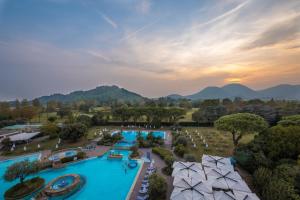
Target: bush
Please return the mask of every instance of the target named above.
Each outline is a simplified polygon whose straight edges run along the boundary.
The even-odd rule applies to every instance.
[[[22,199],[25,197],[38,190],[44,185],[45,181],[44,179],[39,177],[34,177],[36,178],[33,178],[23,182],[24,183],[19,183],[15,185],[9,189],[5,192],[4,197],[7,199]]]
[[[80,123],[84,124],[86,127],[90,127],[92,124],[92,122],[91,117],[90,117],[86,115],[79,115],[76,119],[77,122]]]
[[[82,159],[86,158],[86,153],[82,151],[81,151],[77,153],[77,157],[78,159]]]
[[[152,147],[152,152],[158,155],[165,161],[166,165],[167,166],[163,168],[163,172],[167,175],[171,175],[172,171],[172,165],[174,161],[174,158],[172,152],[166,149],[159,147],[154,147],[153,149]]]
[[[154,153],[158,155],[164,160],[165,160],[165,158],[169,156],[172,157],[173,157],[173,156],[172,152],[164,148],[159,147],[155,147],[153,148],[152,149],[152,153]]]
[[[195,162],[196,160],[195,156],[192,154],[185,154],[184,157],[187,162]]]
[[[68,140],[72,142],[75,142],[83,136],[87,129],[87,128],[84,124],[80,123],[75,123],[73,124],[69,124],[64,126],[61,131],[60,134],[60,138],[64,140]]]
[[[166,180],[161,176],[155,173],[149,177],[149,200],[164,200],[166,199],[167,185]]]
[[[187,146],[188,142],[187,138],[184,136],[180,136],[176,139],[175,144],[176,145],[183,145],[185,148]]]
[[[186,148],[181,144],[180,144],[176,145],[176,146],[174,150],[174,152],[177,156],[182,157],[183,157],[186,152]]]
[[[139,157],[138,147],[137,146],[133,146],[129,149],[133,152],[130,154],[130,158],[135,158]]]
[[[109,146],[114,144],[123,139],[123,136],[119,133],[115,133],[117,134],[112,135],[108,133],[106,133],[102,136],[104,137],[98,142],[98,145],[102,145]]]
[[[272,179],[271,179],[269,183],[264,187],[263,191],[262,196],[264,200],[299,200],[299,197],[295,192],[292,185],[289,183],[279,179],[274,178]]]
[[[58,135],[60,128],[54,123],[50,123],[50,122],[46,124],[44,124],[41,128],[41,130],[42,134],[47,135],[49,135],[49,138],[52,139],[57,138],[58,136]]]
[[[74,156],[69,156],[71,157],[64,157],[59,160],[63,163],[71,162],[74,161]]]
[[[272,171],[266,168],[262,167],[259,168],[255,171],[253,176],[254,180],[254,184],[257,189],[260,194],[264,188],[264,187],[269,181],[272,175]]]

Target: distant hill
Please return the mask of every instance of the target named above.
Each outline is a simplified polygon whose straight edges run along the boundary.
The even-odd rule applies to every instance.
[[[167,98],[175,99],[176,100],[180,99],[185,98],[184,96],[176,94],[170,94],[172,95],[168,95]]]
[[[118,86],[100,86],[90,90],[84,91],[75,91],[69,94],[63,95],[65,94],[55,94],[48,96],[43,96],[38,98],[38,99],[41,103],[45,103],[53,100],[63,102],[73,102],[83,100],[95,100],[99,102],[103,102],[113,100],[117,100],[135,102],[143,101],[145,98],[140,95],[133,92],[127,90],[123,88],[119,88]]]
[[[177,95],[178,94],[169,95],[170,98],[174,97],[179,98],[177,97],[185,98],[193,100],[210,99],[217,99],[230,98],[232,99],[236,97],[240,97],[244,99],[252,99],[256,98],[265,99],[270,99],[272,98],[277,99],[296,100],[300,100],[300,85],[280,85],[262,90],[254,90],[250,88],[240,84],[229,84],[222,87],[208,87],[194,94],[185,96]]]

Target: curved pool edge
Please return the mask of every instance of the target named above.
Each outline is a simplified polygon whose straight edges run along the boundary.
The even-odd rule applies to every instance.
[[[12,160],[16,160],[20,158],[24,158],[27,159],[25,158],[30,157],[36,155],[37,155],[38,161],[41,157],[42,153],[40,150],[39,152],[37,152],[26,154],[15,156],[9,157],[4,159],[0,159],[0,163],[3,162],[11,161]]]
[[[137,173],[133,182],[128,193],[127,192],[126,200],[129,200],[131,196],[135,186],[140,175],[143,168],[144,162],[142,159],[137,159],[138,162],[141,162],[141,165],[138,172]]]

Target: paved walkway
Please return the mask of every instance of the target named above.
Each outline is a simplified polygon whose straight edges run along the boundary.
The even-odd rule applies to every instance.
[[[167,176],[162,173],[162,167],[163,169],[166,165],[164,161],[158,156],[155,154],[151,153],[151,158],[154,159],[155,163],[156,164],[154,164],[157,169],[157,173],[161,175],[166,179],[168,187],[167,192],[167,198],[165,199],[170,199],[170,196],[173,189],[173,183],[172,185],[173,179],[171,176]],[[136,200],[136,198],[141,187],[142,181],[145,175],[147,167],[149,166],[149,163],[144,163],[144,165],[139,177],[138,178],[132,193],[130,198],[128,199],[132,200]],[[151,148],[143,148],[139,150],[144,154],[142,155],[146,155],[147,152],[151,152]]]

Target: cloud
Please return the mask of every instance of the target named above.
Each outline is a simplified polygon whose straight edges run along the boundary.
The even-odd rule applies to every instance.
[[[131,32],[130,32],[120,39],[121,42],[125,40],[127,40],[135,36],[139,33],[150,27],[158,22],[158,20],[156,20],[143,26]]]
[[[242,49],[246,49],[247,50],[274,45],[289,40],[297,39],[297,34],[300,33],[300,15],[293,17],[290,19],[280,22],[277,23],[270,27],[265,31],[258,36],[255,40],[243,46],[242,45]]]
[[[138,0],[138,2],[136,6],[136,10],[141,13],[144,14],[150,13],[149,12],[151,7],[151,3],[150,0]]]
[[[119,27],[118,26],[116,22],[106,15],[99,11],[98,12],[104,20],[104,21],[110,25],[115,29]]]
[[[239,4],[235,7],[228,11],[227,11],[224,13],[212,19],[208,20],[208,21],[197,25],[192,28],[197,28],[212,24],[216,22],[220,21],[234,14],[244,7],[245,6],[251,1],[249,0],[246,1],[243,1],[245,2]]]

